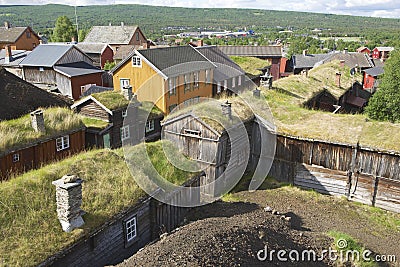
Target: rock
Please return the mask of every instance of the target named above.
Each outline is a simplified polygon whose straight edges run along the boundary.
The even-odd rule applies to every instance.
[[[304,237],[302,236],[305,234],[301,233],[299,235],[300,237]]]
[[[274,211],[273,209],[272,214],[275,215],[279,214],[275,209]]]
[[[289,222],[291,221],[291,217],[289,216],[284,218],[286,219],[285,220]]]
[[[163,240],[167,237],[168,233],[164,233],[160,235],[160,239]]]
[[[286,220],[286,219],[285,215],[281,215],[283,216],[280,216],[281,221],[282,220]]]
[[[266,206],[264,209],[265,212],[272,212],[273,210],[270,206]]]
[[[61,178],[64,183],[64,184],[69,183],[73,183],[81,179],[76,175],[65,175]]]

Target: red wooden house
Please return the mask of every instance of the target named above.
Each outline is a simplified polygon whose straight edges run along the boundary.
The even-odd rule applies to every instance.
[[[375,47],[372,51],[372,57],[373,59],[377,59],[386,60],[389,56],[390,52],[394,50],[394,48],[392,47]]]
[[[373,67],[375,68],[371,68],[364,71],[363,88],[363,89],[368,90],[372,92],[372,91],[376,90],[376,89],[378,85],[378,76],[384,73],[384,69],[381,67]]]
[[[356,52],[361,53],[367,54],[369,55],[371,54],[371,50],[367,47],[363,46],[365,47],[361,47],[356,50]]]

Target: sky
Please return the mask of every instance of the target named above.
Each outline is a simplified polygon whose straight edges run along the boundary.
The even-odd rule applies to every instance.
[[[222,1],[210,0],[149,0],[145,1],[141,0],[0,0],[0,5],[13,5],[50,4],[48,3],[75,5],[81,6],[86,5],[130,4],[141,4],[163,6],[205,8],[251,8],[273,10],[303,11],[310,12],[350,15],[395,18],[400,18],[400,0],[285,0],[281,1],[273,0],[226,0]]]

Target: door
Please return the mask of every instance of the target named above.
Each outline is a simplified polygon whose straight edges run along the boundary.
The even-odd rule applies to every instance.
[[[109,149],[111,148],[110,143],[110,134],[108,133],[104,135],[103,138],[103,144],[104,148],[108,148]]]

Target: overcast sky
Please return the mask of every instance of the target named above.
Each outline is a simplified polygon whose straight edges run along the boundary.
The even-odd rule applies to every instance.
[[[226,0],[222,1],[210,0],[148,0],[146,1],[140,0],[54,0],[0,0],[0,5],[43,4],[53,3],[75,5],[81,6],[86,5],[128,4],[143,4],[163,6],[186,7],[191,7],[226,8],[230,7],[235,8],[250,8],[269,9],[282,10],[303,11],[352,15],[396,18],[400,18],[400,0],[285,0],[281,1],[273,0]]]

